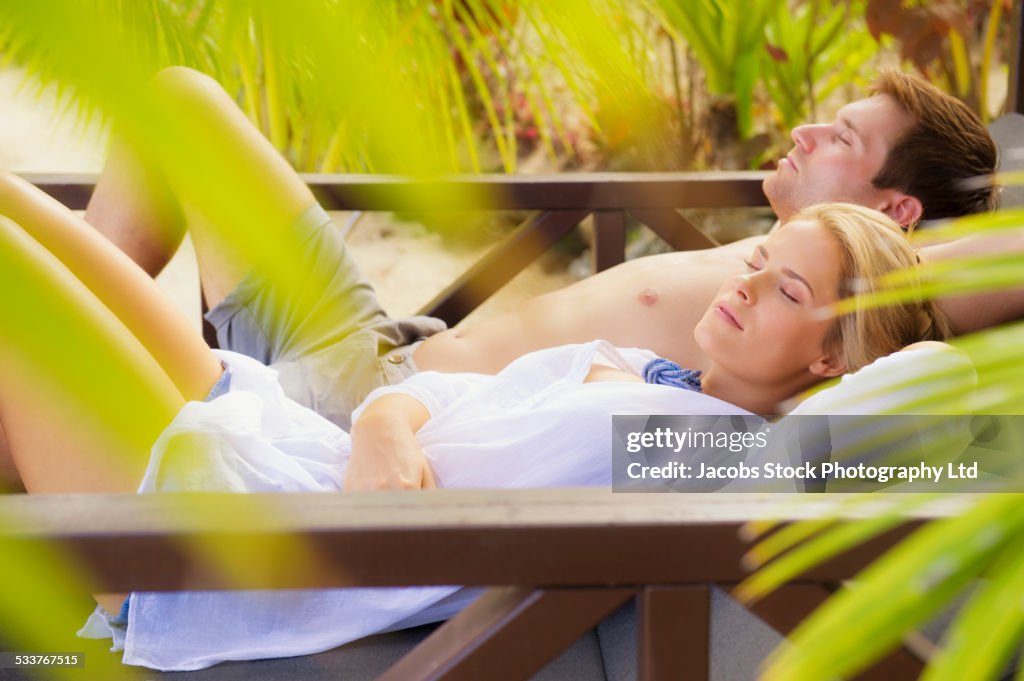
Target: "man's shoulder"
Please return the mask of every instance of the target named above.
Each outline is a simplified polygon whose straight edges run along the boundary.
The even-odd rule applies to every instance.
[[[756,246],[762,243],[767,239],[767,235],[756,235],[707,249],[688,251],[679,251],[649,256],[631,262],[647,261],[658,266],[674,266],[687,261],[698,261],[712,264],[717,263],[733,264],[736,260],[749,257]]]
[[[743,260],[750,257],[754,248],[766,237],[756,236],[714,248],[690,251],[681,251],[646,256],[628,261],[583,280],[566,289],[546,295],[563,299],[605,295],[610,291],[616,296],[625,295],[631,300],[638,299],[655,309],[654,303],[668,296],[683,294],[696,296],[695,302],[702,311],[723,281],[741,268]]]

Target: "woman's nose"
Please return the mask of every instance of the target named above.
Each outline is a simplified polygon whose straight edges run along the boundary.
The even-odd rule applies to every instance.
[[[738,279],[736,289],[737,295],[741,302],[751,305],[756,301],[756,293],[755,295],[756,284],[753,280],[753,273],[741,275]]]

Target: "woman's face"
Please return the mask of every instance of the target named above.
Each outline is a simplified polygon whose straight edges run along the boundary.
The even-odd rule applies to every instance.
[[[827,306],[837,301],[840,267],[840,248],[834,237],[815,221],[793,221],[778,230],[756,249],[747,262],[745,272],[725,283],[695,329],[695,339],[704,352],[720,367],[752,383],[777,383],[790,380],[804,372],[823,377],[840,373],[823,354],[823,339],[833,320],[827,313]]]

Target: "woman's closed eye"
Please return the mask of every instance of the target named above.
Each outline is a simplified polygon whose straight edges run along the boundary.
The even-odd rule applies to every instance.
[[[799,298],[789,292],[785,286],[780,286],[779,291],[785,298],[794,303],[798,303],[800,302]],[[761,270],[761,268],[757,266],[750,260],[743,260],[745,266],[752,272],[757,272]]]

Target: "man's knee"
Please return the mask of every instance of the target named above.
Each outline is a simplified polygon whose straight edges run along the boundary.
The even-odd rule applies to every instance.
[[[230,99],[219,83],[212,77],[189,67],[181,66],[171,66],[161,70],[154,75],[149,84],[150,92],[157,102],[172,105],[177,108],[190,102],[203,104],[220,103],[226,98]]]

